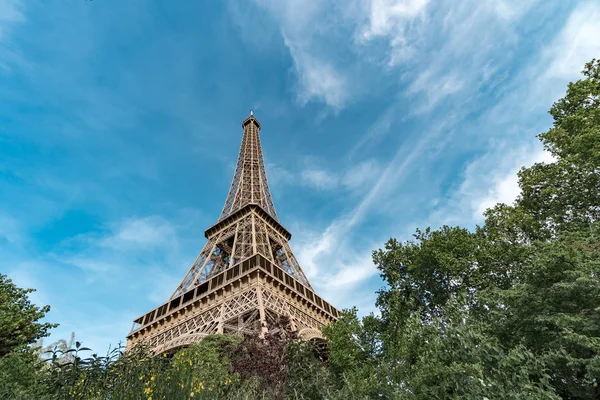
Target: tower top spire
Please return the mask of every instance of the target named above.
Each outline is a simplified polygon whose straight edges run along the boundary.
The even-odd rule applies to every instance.
[[[264,164],[262,150],[260,142],[259,131],[261,127],[252,110],[250,110],[250,116],[244,120],[242,124],[243,130],[243,137],[234,175],[230,189],[222,212],[219,221],[225,218],[249,204],[254,204],[259,206],[274,219],[278,220],[270,191]]]
[[[250,110],[250,115],[242,122],[242,126],[244,129],[244,133],[246,132],[246,128],[249,124],[253,123],[259,130],[261,127],[261,126],[259,122],[254,115],[254,114],[253,110]]]

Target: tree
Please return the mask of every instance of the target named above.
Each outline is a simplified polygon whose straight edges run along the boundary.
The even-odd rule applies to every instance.
[[[436,318],[443,318],[443,312],[448,300],[462,295],[471,311],[481,310],[485,311],[485,306],[482,302],[481,293],[491,287],[505,288],[510,286],[513,277],[502,260],[510,254],[502,243],[497,244],[489,240],[483,231],[479,230],[473,233],[464,228],[443,226],[438,230],[432,230],[428,228],[424,231],[418,230],[414,236],[415,240],[402,243],[392,238],[385,244],[385,248],[373,252],[373,260],[380,271],[386,287],[378,292],[377,304],[382,314],[382,320],[390,334],[401,331],[404,323],[415,313],[419,314],[422,321],[426,324]]]
[[[505,344],[523,343],[545,362],[551,373],[553,386],[562,397],[572,399],[600,398],[600,309],[600,268],[599,264],[600,220],[600,60],[592,60],[583,71],[584,79],[569,84],[566,94],[552,106],[550,113],[554,119],[553,128],[539,136],[544,146],[556,159],[552,164],[539,163],[519,171],[519,184],[522,192],[512,206],[500,204],[486,212],[486,222],[483,230],[490,242],[502,243],[508,251],[509,257],[505,257],[506,269],[513,274],[513,286],[494,294],[498,307],[490,315],[494,331]]]
[[[58,325],[41,321],[50,308],[46,306],[40,308],[30,302],[28,294],[34,291],[33,289],[24,289],[20,288],[4,275],[0,274],[0,398],[39,399],[46,398],[47,387],[44,382],[43,363],[36,352],[29,345],[48,335],[48,330]]]
[[[523,346],[516,346],[508,349],[486,331],[485,326],[468,312],[463,298],[453,296],[444,307],[444,320],[436,316],[430,323],[423,323],[417,314],[407,320],[399,347],[395,350],[394,377],[399,388],[400,398],[417,399],[558,399],[549,383],[549,376],[544,372],[545,366],[534,354]]]
[[[387,286],[379,292],[378,305],[381,310],[381,339],[384,356],[399,366],[394,376],[416,395],[422,387],[427,396],[448,398],[459,393],[451,387],[471,388],[469,381],[461,381],[459,370],[467,377],[478,371],[467,368],[471,364],[497,372],[496,381],[511,387],[519,383],[503,373],[515,367],[515,360],[521,359],[526,367],[533,357],[548,371],[550,383],[558,394],[567,399],[600,399],[600,194],[600,61],[594,60],[585,66],[583,79],[569,85],[566,95],[552,106],[553,127],[538,137],[555,158],[553,163],[539,163],[519,171],[520,194],[513,205],[499,204],[486,211],[485,224],[472,232],[461,228],[443,227],[438,230],[417,231],[414,241],[403,243],[391,239],[385,248],[374,253],[374,259]],[[457,319],[456,309],[448,306],[458,298],[463,299],[462,322]],[[541,378],[527,384],[538,385],[542,397],[547,394]],[[448,385],[427,375],[427,371],[448,379]],[[463,397],[485,395],[474,391],[459,394]],[[516,369],[513,377],[526,380]],[[490,365],[489,357],[498,360]],[[522,391],[519,396],[531,396]],[[415,386],[420,380],[426,384]]]
[[[269,332],[263,338],[253,334],[244,336],[244,338],[236,348],[227,355],[230,359],[232,372],[239,374],[243,381],[254,379],[259,381],[261,390],[272,389],[278,398],[282,398],[285,388],[285,379],[287,374],[285,362],[285,352],[287,344],[296,338],[295,332],[291,330],[290,320],[286,317],[282,317],[274,323]]]
[[[497,292],[497,304],[502,307],[491,311],[492,330],[506,346],[523,344],[545,363],[552,377],[551,381],[556,390],[563,398],[576,399],[600,399],[600,223],[593,223],[589,229],[561,234],[557,240],[535,243],[531,261],[524,266],[518,283],[509,289]]]
[[[34,289],[22,289],[17,286],[5,275],[0,274],[0,357],[5,356],[15,349],[34,343],[36,340],[49,335],[49,330],[59,325],[46,322],[40,322],[51,308],[47,305],[40,308],[31,302],[27,294],[34,292]]]
[[[583,72],[584,78],[568,85],[566,95],[554,103],[550,111],[554,121],[550,130],[538,136],[546,149],[556,158],[555,163],[538,163],[528,168],[523,168],[518,174],[521,193],[513,206],[500,205],[487,211],[486,226],[502,226],[508,218],[512,220],[512,232],[522,241],[539,239],[545,240],[555,237],[562,232],[586,227],[592,222],[600,220],[600,60],[594,60],[586,64]]]
[[[372,315],[367,316],[361,319],[357,316],[357,309],[353,308],[342,312],[337,321],[322,328],[329,344],[329,368],[336,383],[336,387],[339,398],[367,399],[378,398],[386,399],[394,397],[394,386],[390,381],[389,368],[387,368],[383,356],[381,329],[381,320]]]

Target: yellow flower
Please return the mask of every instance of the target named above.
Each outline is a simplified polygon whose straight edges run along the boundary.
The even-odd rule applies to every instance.
[[[152,393],[152,389],[150,388],[145,388],[144,390],[144,394],[148,395]]]
[[[155,375],[151,376],[151,381],[154,381],[155,380],[155,376],[153,376]]]
[[[190,393],[190,397],[194,397],[195,393],[193,391]]]

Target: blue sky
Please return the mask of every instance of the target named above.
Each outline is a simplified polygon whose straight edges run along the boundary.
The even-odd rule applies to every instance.
[[[316,291],[339,308],[358,306],[363,313],[374,310],[375,290],[383,286],[370,255],[389,238],[409,239],[415,228],[446,224],[472,227],[481,222],[481,212],[498,201],[511,202],[519,192],[515,175],[520,166],[550,159],[534,137],[552,124],[547,110],[592,57],[600,57],[600,5],[597,1],[473,0],[349,0],[231,1],[0,0],[0,270],[22,286],[38,288],[32,299],[53,306],[47,319],[60,324],[51,339],[67,338],[72,331],[85,344],[101,351],[125,338],[133,319],[167,299],[204,245],[203,231],[218,219],[231,179],[241,138],[241,122],[252,108],[262,125],[261,137],[273,196],[280,220],[293,234],[291,245]]]

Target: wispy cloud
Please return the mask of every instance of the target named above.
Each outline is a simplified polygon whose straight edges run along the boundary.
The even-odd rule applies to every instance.
[[[140,218],[131,218],[124,221],[120,222],[118,227],[114,230],[112,234],[103,238],[99,242],[100,245],[117,249],[127,249],[133,247],[154,247],[167,246],[171,247],[175,245],[176,237],[175,230],[171,223],[158,216],[151,216]]]
[[[549,163],[554,161],[550,153],[543,150],[539,144],[530,142],[528,145],[522,144],[517,148],[512,148],[507,145],[501,146],[492,150],[484,156],[478,158],[469,164],[464,172],[464,179],[460,185],[443,204],[439,204],[437,209],[427,219],[434,225],[471,225],[482,221],[484,211],[498,203],[512,204],[520,192],[517,173],[523,166],[527,167],[540,162]]]
[[[374,67],[391,74],[398,68],[397,79],[409,82],[406,93],[421,101],[413,111],[424,112],[434,108],[446,97],[462,91],[465,96],[474,95],[482,84],[491,84],[504,77],[503,71],[496,66],[508,64],[507,53],[498,50],[514,45],[518,39],[516,24],[538,0],[485,2],[472,0],[459,3],[448,1],[431,2],[427,0],[370,0],[349,2],[343,7],[332,1],[285,2],[256,1],[269,10],[280,25],[284,41],[293,59],[298,85],[298,98],[303,104],[312,99],[320,100],[337,110],[341,109],[359,93],[375,82],[364,81],[364,69]],[[353,38],[342,45],[331,38],[339,38],[339,31]],[[352,64],[340,62],[344,58],[353,58]]]
[[[346,221],[337,220],[321,232],[310,229],[298,230],[296,235],[297,239],[292,244],[293,249],[310,282],[324,298],[338,306],[355,304],[356,293],[366,291],[365,282],[376,275],[377,271],[371,259],[371,250],[376,244],[373,239],[366,239],[365,246],[356,247],[352,245],[352,241],[346,236],[347,230]],[[362,311],[371,311],[372,304]]]
[[[555,161],[551,154],[543,150],[541,144],[533,138],[536,133],[548,129],[550,121],[547,117],[541,119],[539,113],[543,113],[564,92],[568,82],[579,78],[583,64],[600,54],[600,43],[587,35],[600,32],[600,7],[592,2],[587,2],[574,9],[565,24],[548,46],[542,49],[537,59],[514,78],[515,84],[495,106],[481,116],[476,124],[499,134],[489,137],[485,143],[486,151],[471,161],[464,170],[462,183],[450,193],[447,201],[440,205],[426,220],[440,224],[471,224],[482,221],[484,211],[499,202],[511,204],[520,192],[517,173],[521,167],[540,162],[549,163]]]
[[[575,78],[586,62],[590,61],[592,57],[600,58],[600,41],[596,39],[600,36],[600,7],[596,2],[589,1],[581,4],[570,16],[560,33],[545,50],[543,56],[543,62],[548,65],[544,72],[540,75],[540,80],[557,80],[564,82]]]
[[[300,89],[298,97],[301,103],[305,104],[314,98],[324,100],[325,103],[338,110],[344,107],[348,95],[346,78],[331,65],[324,61],[314,57],[299,48],[290,40],[286,38],[286,43],[290,49],[293,58],[295,62],[295,68],[299,81]]]
[[[406,23],[419,16],[421,16],[430,0],[410,0],[406,1],[390,0],[371,0],[368,7],[370,12],[368,23],[363,29],[361,33],[361,37],[366,40],[370,40],[378,36],[393,36],[391,43],[392,46],[403,43],[403,37]]]
[[[5,0],[0,3],[0,70],[10,71],[11,66],[15,61],[19,61],[18,55],[12,47],[9,38],[16,24],[22,23],[25,19],[23,12],[24,3],[20,0]]]
[[[474,210],[474,218],[479,219],[483,214],[485,210],[492,207],[498,203],[512,204],[520,193],[520,188],[518,184],[518,178],[517,173],[523,167],[528,167],[538,163],[553,163],[555,160],[549,152],[542,150],[537,152],[522,154],[516,160],[512,160],[512,167],[504,171],[498,167],[493,172],[493,176],[488,176],[488,186],[483,198],[473,195],[471,197],[471,206]],[[475,164],[470,164],[467,171],[468,176],[461,188],[461,193],[463,190],[468,193],[473,184],[470,180],[469,172],[475,167]],[[485,188],[485,184],[480,186]]]
[[[393,227],[397,223],[409,227],[422,223],[436,226],[446,222],[470,226],[479,219],[484,208],[498,201],[512,201],[519,192],[515,174],[521,166],[540,161],[551,161],[535,142],[534,135],[549,124],[543,113],[555,98],[546,95],[535,98],[529,94],[547,85],[549,81],[537,78],[548,74],[564,78],[551,84],[562,91],[567,81],[575,76],[585,61],[593,57],[597,45],[594,41],[596,6],[589,2],[575,9],[569,21],[552,42],[553,49],[535,49],[539,61],[517,66],[510,64],[516,59],[523,33],[520,22],[526,23],[537,16],[532,10],[537,1],[467,2],[365,2],[345,15],[354,32],[356,52],[369,62],[378,62],[385,74],[398,71],[398,82],[405,82],[397,102],[411,101],[406,109],[412,118],[427,116],[428,122],[412,128],[402,140],[396,140],[398,148],[370,182],[356,203],[334,219],[320,232],[301,233],[305,239],[298,249],[299,258],[314,277],[336,277],[343,287],[328,290],[336,296],[352,287],[358,287],[376,272],[370,260],[370,249],[378,246],[392,234],[407,234],[407,229]],[[389,133],[394,123],[405,122],[406,115],[397,115],[398,105],[393,103],[381,113],[372,125],[350,150],[351,159],[371,141]],[[470,155],[452,170],[462,174],[464,182],[449,186],[434,174],[444,175],[443,159],[437,157],[448,152]],[[394,199],[403,198],[405,203],[422,203],[428,191],[436,197],[427,201],[429,212],[423,215],[408,215],[394,205],[389,209],[397,215],[390,215],[386,209]],[[380,227],[379,236],[371,234],[369,243],[364,243],[364,223],[379,215],[390,216],[385,229]],[[316,187],[332,187],[336,179],[326,170],[311,170],[310,176]],[[563,74],[563,65],[558,60],[566,54],[578,55],[572,70]],[[484,107],[478,100],[494,92],[493,101],[485,105],[489,111],[481,112]],[[319,282],[321,290],[326,290],[331,281]],[[361,17],[356,11],[370,10]],[[340,276],[352,277],[346,282]],[[417,192],[406,192],[408,187]]]
[[[316,188],[321,190],[332,189],[336,188],[338,184],[338,177],[328,171],[321,169],[307,169],[301,172],[302,179],[307,185],[312,186]]]
[[[19,284],[26,287],[33,287],[39,290],[32,298],[39,305],[51,304],[52,308],[47,320],[62,323],[49,340],[55,340],[66,337],[73,331],[88,345],[95,345],[94,350],[103,351],[111,341],[114,346],[119,338],[124,340],[133,319],[146,310],[166,300],[187,271],[196,250],[189,242],[196,242],[190,232],[190,214],[182,213],[177,222],[155,215],[140,217],[131,217],[109,224],[100,231],[83,234],[65,240],[47,252],[36,255],[19,251],[15,246],[0,248],[4,271]],[[88,304],[89,312],[83,312],[70,301],[75,297],[82,304]],[[97,302],[98,296],[107,301]]]
[[[346,189],[354,191],[372,186],[376,181],[381,169],[378,163],[374,159],[370,159],[351,166],[348,169],[335,171],[314,166],[310,166],[303,169],[300,173],[301,183],[309,187],[319,190],[342,190]]]
[[[312,100],[322,101],[335,110],[339,110],[344,107],[349,96],[351,87],[345,72],[337,67],[330,58],[325,56],[327,52],[323,46],[316,45],[323,40],[326,41],[332,25],[325,27],[330,4],[314,0],[296,0],[288,1],[256,0],[257,4],[266,9],[279,21],[282,36],[294,63],[294,70],[297,80],[297,99],[302,105]],[[322,25],[316,26],[314,21],[319,21]]]
[[[371,159],[357,164],[351,167],[342,178],[342,183],[343,185],[352,189],[356,189],[371,185],[376,181],[381,169],[378,163]]]

